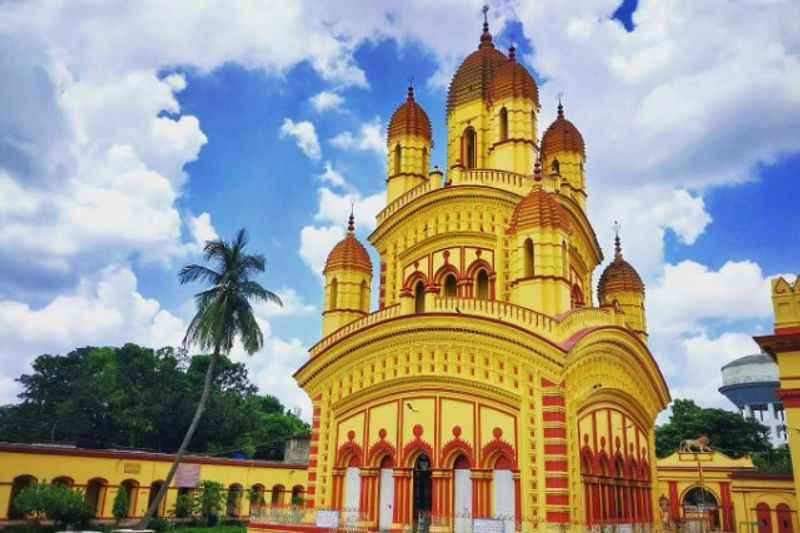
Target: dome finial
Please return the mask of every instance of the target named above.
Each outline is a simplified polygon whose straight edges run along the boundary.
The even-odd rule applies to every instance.
[[[512,41],[510,46],[509,49],[509,60],[511,61],[515,61],[515,56],[516,48],[513,41]]]
[[[562,101],[563,93],[564,92],[560,92],[558,95],[558,118],[564,118],[563,105]]]
[[[537,158],[534,168],[534,180],[537,184],[541,182],[542,180],[542,169],[541,162],[539,158]]]
[[[480,40],[482,46],[486,45],[490,45],[492,41],[492,36],[490,32],[489,33],[488,14],[489,8],[488,4],[484,4],[482,10],[484,19],[483,26],[483,31]]]
[[[348,222],[348,233],[354,233],[355,228],[354,217],[354,202],[351,201],[351,211]]]
[[[407,91],[407,101],[414,101],[414,90],[413,83],[414,79],[413,75],[409,77],[409,83]]]
[[[615,220],[614,225],[615,238],[614,240],[615,260],[622,259],[621,240],[620,241],[621,224]]]

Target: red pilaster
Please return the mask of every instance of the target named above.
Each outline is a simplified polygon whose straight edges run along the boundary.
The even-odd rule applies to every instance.
[[[676,521],[680,519],[680,505],[676,481],[668,481],[670,505],[672,517]]]
[[[721,482],[720,485],[722,512],[722,525],[723,531],[733,531],[734,526],[733,515],[733,510],[731,498],[731,491],[730,482]]]

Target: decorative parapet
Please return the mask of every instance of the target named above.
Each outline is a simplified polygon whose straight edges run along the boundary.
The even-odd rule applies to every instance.
[[[596,308],[580,308],[555,318],[532,310],[526,307],[502,301],[472,298],[447,298],[433,297],[426,304],[425,314],[447,314],[486,318],[510,324],[547,338],[558,343],[566,341],[579,332],[591,328],[607,326],[615,326],[624,327],[624,314],[616,312],[612,307]],[[416,314],[412,306],[404,306],[396,304],[354,321],[323,338],[309,350],[312,358],[343,338],[365,328],[403,316],[412,316]]]
[[[798,276],[792,285],[782,277],[775,278],[771,280],[772,292],[772,297],[775,319],[775,333],[779,333],[786,328],[800,328],[800,276]]]
[[[448,188],[463,186],[486,186],[514,193],[520,196],[524,196],[529,192],[532,185],[532,176],[507,171],[488,169],[475,169],[454,173],[454,181]],[[432,191],[445,188],[430,180],[413,188],[388,204],[377,216],[377,224],[380,225],[393,215],[418,198]]]

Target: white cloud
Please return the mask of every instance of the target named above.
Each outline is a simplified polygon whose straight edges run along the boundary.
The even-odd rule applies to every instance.
[[[324,172],[319,176],[320,180],[335,187],[341,188],[345,188],[349,186],[344,177],[341,173],[335,170],[330,162],[326,160],[324,167]],[[2,193],[2,189],[0,188],[0,195]],[[0,186],[2,188],[2,182],[0,182]]]
[[[190,233],[194,242],[194,247],[197,252],[202,251],[206,242],[210,241],[217,240],[219,237],[211,221],[211,217],[209,213],[205,212],[196,217],[192,217],[189,219]]]
[[[350,131],[344,131],[338,134],[329,140],[330,144],[341,149],[348,150],[371,151],[382,157],[386,157],[386,149],[385,132],[380,117],[377,117],[369,122],[362,123],[358,132],[354,134]]]
[[[268,317],[274,317],[279,316],[283,317],[292,316],[308,316],[317,314],[318,311],[314,305],[305,303],[301,295],[297,293],[295,289],[284,287],[275,292],[282,301],[282,306],[272,303],[262,303],[258,305],[258,311],[261,316]]]
[[[309,99],[313,108],[320,113],[325,111],[339,109],[344,102],[344,98],[340,95],[331,91],[322,91]]]
[[[321,155],[321,150],[314,124],[308,121],[295,122],[289,118],[285,118],[280,130],[280,138],[290,137],[294,138],[298,146],[305,155],[312,159],[320,159]]]
[[[157,300],[145,297],[138,291],[138,280],[128,266],[112,265],[105,268],[95,277],[81,279],[76,289],[58,296],[39,309],[22,302],[6,299],[0,301],[0,338],[4,339],[4,350],[0,360],[0,383],[0,395],[9,397],[7,385],[10,380],[29,370],[30,361],[42,353],[64,353],[80,346],[120,345],[129,342],[158,347],[179,344],[185,331],[184,321],[161,307]]]
[[[306,265],[321,279],[326,260],[330,252],[335,245],[345,237],[345,229],[343,225],[318,227],[314,226],[306,226],[302,228],[300,236],[300,241],[299,255]]]
[[[371,230],[375,228],[376,216],[385,205],[385,193],[381,192],[363,198],[358,191],[339,194],[325,187],[318,189],[319,201],[319,206],[314,220],[336,224],[345,225],[352,209],[355,216],[356,227]]]

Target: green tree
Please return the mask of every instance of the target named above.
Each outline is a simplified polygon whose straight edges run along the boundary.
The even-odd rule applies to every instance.
[[[64,486],[41,483],[35,483],[21,490],[15,499],[14,504],[17,510],[25,515],[30,515],[37,521],[44,517],[53,520],[57,528],[64,528],[70,526],[82,526],[87,524],[92,514],[92,510],[84,501],[83,493]]]
[[[128,516],[129,500],[127,489],[126,491],[124,487],[120,486],[117,491],[112,506],[112,514],[118,522]]]
[[[203,389],[191,423],[178,450],[168,475],[145,515],[137,527],[143,529],[155,513],[169,486],[199,424],[209,396],[215,366],[219,360],[230,352],[237,337],[248,354],[253,354],[263,346],[263,335],[255,319],[251,301],[273,302],[282,305],[280,298],[250,278],[255,274],[264,272],[266,264],[265,256],[248,254],[244,251],[248,241],[245,229],[241,229],[234,240],[229,243],[219,239],[206,242],[204,252],[206,261],[211,262],[216,269],[196,264],[190,264],[183,267],[179,274],[180,283],[184,284],[200,280],[209,283],[211,287],[196,294],[195,299],[198,310],[191,322],[184,338],[184,346],[197,345],[203,350],[213,350],[205,375]]]
[[[700,407],[695,404],[693,400],[679,399],[672,403],[672,412],[669,422],[655,428],[657,457],[664,457],[676,451],[683,440],[696,438],[702,435],[708,436],[713,448],[733,457],[740,457],[749,453],[766,452],[772,449],[769,440],[769,429],[755,420],[745,419],[739,414],[721,409]]]
[[[221,483],[207,480],[202,480],[195,491],[194,508],[194,512],[205,518],[207,525],[211,525],[211,523],[215,522],[226,500],[226,496],[224,487]]]

